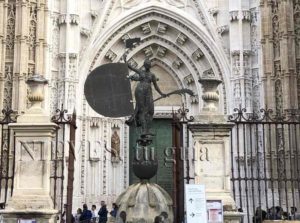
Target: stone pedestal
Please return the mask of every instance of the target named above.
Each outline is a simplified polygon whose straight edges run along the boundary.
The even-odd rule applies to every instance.
[[[57,212],[53,207],[53,201],[50,196],[50,170],[51,148],[54,135],[56,129],[56,125],[52,123],[36,123],[32,124],[26,123],[15,123],[10,125],[15,135],[15,167],[14,186],[13,197],[8,201],[6,209],[0,212],[3,216],[6,223],[18,222],[15,219],[36,219],[38,223],[54,222]]]
[[[232,209],[235,209],[235,203],[230,193],[231,188],[230,183],[231,164],[230,163],[230,131],[233,126],[233,124],[224,121],[224,116],[218,115],[203,115],[196,117],[195,122],[191,123],[188,128],[193,132],[195,160],[195,182],[198,184],[204,184],[206,187],[206,197],[210,200],[222,200],[223,204]]]
[[[0,211],[0,213],[4,218],[4,223],[16,223],[18,219],[35,219],[39,223],[52,223],[56,222],[56,216],[57,212],[54,208],[54,205],[50,195],[50,175],[51,153],[51,146],[53,146],[53,140],[57,127],[58,126],[50,121],[50,117],[44,114],[44,111],[38,106],[33,106],[33,108],[28,110],[25,114],[18,117],[17,122],[9,125],[15,136],[15,168],[13,196],[8,201],[6,208]],[[32,90],[30,97],[32,104],[36,104],[35,102],[40,102],[43,97],[41,91],[36,92]]]
[[[203,107],[199,115],[195,117],[195,121],[187,125],[193,134],[194,144],[195,178],[195,184],[204,184],[206,189],[206,200],[222,200],[224,213],[224,223],[236,223],[241,222],[244,213],[237,212],[235,202],[231,194],[231,183],[230,179],[231,173],[230,138],[230,132],[234,125],[233,123],[227,122],[227,118],[219,112],[219,100],[218,85],[223,82],[216,77],[213,72],[204,72],[202,76],[199,80],[202,86],[203,92],[202,96],[203,102]]]
[[[236,223],[240,222],[243,215],[242,213],[236,211],[235,202],[231,194],[231,184],[230,177],[231,173],[230,138],[230,132],[234,124],[225,121],[225,116],[217,114],[201,113],[203,114],[195,118],[195,122],[189,124],[189,128],[192,132],[194,141],[195,176],[195,184],[204,184],[206,188],[206,200],[222,200],[224,211],[224,222]]]

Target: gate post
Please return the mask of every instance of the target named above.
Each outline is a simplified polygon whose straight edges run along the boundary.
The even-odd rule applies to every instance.
[[[10,124],[10,128],[14,131],[15,149],[15,156],[14,160],[15,170],[15,174],[13,184],[14,185],[13,196],[9,199],[5,210],[0,211],[4,219],[4,223],[15,223],[22,219],[32,219],[39,223],[52,223],[56,222],[56,218],[57,212],[54,208],[53,202],[50,196],[50,181],[51,147],[54,134],[57,128],[56,124],[50,122],[50,116],[46,115],[41,106],[44,96],[43,92],[44,85],[48,82],[41,76],[36,75],[26,81],[30,88],[31,92],[28,98],[31,103],[31,107],[23,115],[19,116],[16,123]]]
[[[195,173],[195,184],[204,184],[206,189],[206,200],[222,200],[224,213],[224,219],[228,222],[240,222],[242,217],[241,213],[237,212],[235,202],[231,194],[231,183],[230,179],[231,173],[230,144],[230,132],[234,125],[234,124],[226,121],[226,116],[225,116],[218,112],[219,95],[217,92],[217,88],[221,81],[213,78],[199,79],[199,82],[202,84],[203,92],[202,98],[204,102],[204,106],[199,116],[195,116],[195,121],[188,124],[188,126],[192,133],[194,144],[193,153],[194,151]]]

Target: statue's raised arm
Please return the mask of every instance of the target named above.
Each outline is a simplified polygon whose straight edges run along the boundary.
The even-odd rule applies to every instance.
[[[126,54],[124,54],[123,57],[124,62],[126,63],[129,69],[135,72],[136,73],[132,75],[128,75],[127,78],[134,81],[140,81],[140,72],[141,72],[140,70],[133,67],[128,63]]]

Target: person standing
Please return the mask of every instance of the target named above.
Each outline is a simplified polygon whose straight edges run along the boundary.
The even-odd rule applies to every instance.
[[[96,208],[96,205],[92,205],[92,211],[91,209],[92,213],[92,222],[95,223],[98,215]]]
[[[79,219],[80,219],[80,222],[85,223],[90,223],[90,222],[92,218],[92,212],[89,210],[88,209],[87,204],[83,204],[83,211]]]
[[[112,210],[110,211],[110,215],[114,218],[116,218],[117,214],[118,207],[116,203],[113,203],[112,206]]]
[[[99,223],[106,223],[107,221],[107,215],[108,213],[105,202],[103,201],[101,201],[101,207],[98,213],[99,217]]]
[[[82,213],[82,209],[80,207],[79,209],[78,207],[77,212],[75,215],[75,223],[80,223],[80,217]]]
[[[297,208],[295,207],[291,207],[291,213],[290,220],[300,220],[300,213],[297,212]]]

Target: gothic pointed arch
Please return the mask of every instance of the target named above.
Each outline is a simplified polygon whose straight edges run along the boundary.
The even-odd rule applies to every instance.
[[[224,84],[220,87],[221,103],[222,109],[226,112],[229,105],[227,101],[227,97],[230,93],[229,88],[230,81],[229,76],[229,66],[224,52],[199,21],[187,15],[183,16],[180,12],[173,9],[171,10],[155,5],[150,4],[141,9],[132,9],[106,27],[95,39],[91,39],[91,43],[85,51],[84,55],[81,55],[82,60],[80,65],[81,81],[82,84],[89,72],[101,64],[120,61],[125,51],[124,42],[127,38],[141,37],[141,42],[128,52],[128,58],[129,62],[136,66],[142,66],[142,62],[146,56],[155,61],[157,66],[169,71],[178,85],[178,88],[185,87],[192,89],[196,94],[196,98],[183,98],[183,100],[189,107],[194,106],[196,113],[200,110],[199,105],[195,106],[195,101],[200,101],[201,87],[197,80],[206,72],[209,72],[217,78],[222,80]]]

